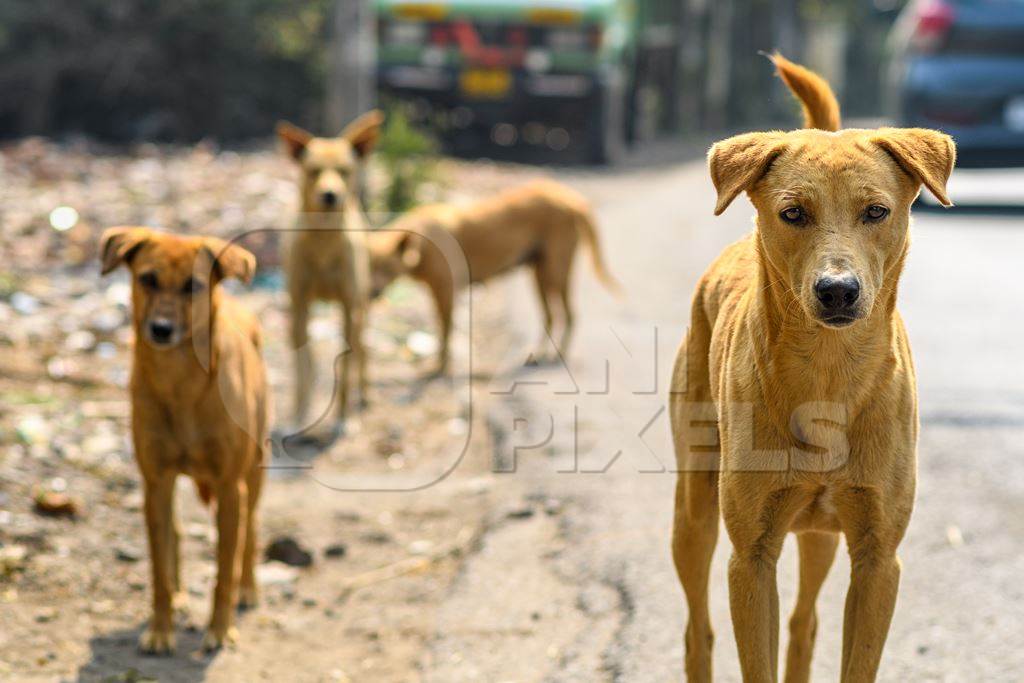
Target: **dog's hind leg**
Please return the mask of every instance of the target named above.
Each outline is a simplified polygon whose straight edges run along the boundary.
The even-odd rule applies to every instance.
[[[822,585],[832,565],[840,537],[836,533],[804,532],[797,535],[799,551],[799,588],[796,604],[789,622],[790,634],[784,683],[805,683],[810,680],[810,668],[817,628],[816,601]]]
[[[559,352],[564,356],[567,352],[573,335],[575,323],[575,317],[570,292],[570,284],[568,278],[562,285],[559,293],[562,306],[563,316],[563,328],[559,346]]]
[[[688,604],[688,618],[685,636],[685,667],[689,683],[706,683],[712,680],[712,656],[713,636],[708,605],[709,575],[712,557],[717,541],[719,526],[717,427],[710,394],[708,368],[708,347],[710,340],[710,327],[705,318],[695,312],[694,323],[677,359],[670,389],[670,414],[678,468],[672,543],[673,560]]]
[[[170,571],[172,586],[172,610],[183,612],[187,610],[187,594],[184,590],[181,575],[180,538],[180,526],[176,514],[172,495],[170,502],[169,517],[169,522],[167,526],[168,538],[168,552],[170,564]]]
[[[449,278],[444,278],[438,281],[432,281],[428,283],[434,297],[440,330],[440,336],[438,360],[437,366],[433,374],[438,376],[442,375],[447,371],[450,357],[450,338],[453,324],[454,304],[454,284]]]
[[[550,294],[541,263],[535,263],[534,268],[534,274],[543,320],[543,331],[535,349],[526,361],[528,365],[538,364],[550,355],[548,351],[549,345],[554,343],[553,336],[553,314]]]

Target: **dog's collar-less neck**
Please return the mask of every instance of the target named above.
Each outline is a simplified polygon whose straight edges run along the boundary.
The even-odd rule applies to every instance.
[[[134,364],[133,373],[142,366],[155,369],[154,375],[143,374],[139,377],[157,393],[169,393],[178,397],[183,389],[194,389],[197,377],[205,376],[204,386],[213,381],[216,375],[218,362],[217,346],[211,341],[215,338],[216,316],[214,307],[211,317],[210,325],[197,334],[191,334],[173,348],[161,349],[154,348],[141,338],[140,332],[136,329],[136,339],[134,345]]]
[[[855,414],[872,393],[886,381],[886,373],[896,355],[896,338],[900,325],[895,305],[895,287],[885,293],[884,298],[876,302],[870,315],[847,328],[835,330],[827,328],[808,318],[801,305],[780,274],[772,272],[770,264],[762,256],[759,260],[758,274],[753,283],[755,297],[760,299],[755,308],[760,313],[751,317],[749,330],[754,348],[762,349],[755,361],[761,380],[766,385],[791,384],[797,380],[812,392],[805,400],[849,401],[848,408]]]

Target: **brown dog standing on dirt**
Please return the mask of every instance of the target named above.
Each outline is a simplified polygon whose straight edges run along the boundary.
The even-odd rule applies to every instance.
[[[351,380],[350,365],[356,363],[361,406],[367,403],[366,355],[363,338],[370,293],[369,259],[366,244],[368,225],[361,206],[359,181],[362,164],[378,139],[383,115],[375,109],[354,121],[337,138],[319,138],[288,123],[278,124],[277,132],[292,159],[298,163],[302,172],[300,181],[301,211],[285,260],[292,315],[291,340],[295,353],[296,370],[294,427],[303,428],[307,416],[314,379],[314,363],[308,335],[309,307],[317,300],[338,301],[342,308],[343,337],[347,347],[342,353],[340,387],[336,408],[339,430],[347,414]]]
[[[808,681],[817,621],[814,603],[834,557],[840,532],[845,535],[853,565],[844,618],[841,681],[874,681],[894,609],[900,573],[897,550],[906,529],[914,502],[918,421],[914,372],[907,336],[896,308],[897,286],[909,246],[909,213],[922,184],[946,206],[945,185],[954,165],[955,147],[948,135],[924,129],[839,130],[839,106],[829,86],[815,74],[776,55],[773,60],[782,78],[803,103],[808,130],[743,134],[715,144],[710,153],[710,171],[718,196],[716,214],[722,213],[739,193],[746,191],[757,211],[755,232],[726,249],[704,275],[694,296],[689,334],[677,356],[669,405],[679,470],[674,523],[673,556],[689,607],[685,663],[689,681],[711,681],[712,634],[708,608],[708,576],[721,513],[733,547],[728,576],[731,611],[744,681],[777,681],[779,612],[775,565],[788,531],[797,533],[800,559],[800,589],[791,619],[785,681]]]
[[[144,481],[145,511],[153,579],[153,616],[139,643],[144,652],[165,653],[174,650],[173,606],[183,606],[185,595],[180,573],[178,525],[174,515],[173,494],[178,474],[193,477],[203,501],[216,500],[217,546],[217,577],[209,625],[202,646],[209,651],[237,638],[233,623],[236,600],[242,606],[255,604],[257,596],[254,568],[257,540],[256,508],[263,479],[262,457],[268,417],[265,371],[261,357],[261,334],[257,319],[220,290],[219,281],[232,276],[248,283],[255,271],[255,258],[246,250],[215,238],[177,236],[137,227],[107,229],[100,243],[103,275],[126,263],[132,274],[132,301],[135,339],[130,387],[134,452]]]
[[[544,337],[530,360],[538,361],[549,356],[546,344],[552,337],[555,306],[561,309],[562,331],[554,350],[557,357],[564,357],[572,334],[574,319],[570,291],[572,267],[578,244],[581,238],[589,248],[595,272],[604,285],[614,291],[619,288],[604,263],[591,211],[585,199],[565,186],[549,180],[539,180],[466,206],[434,205],[414,209],[372,236],[370,246],[374,296],[378,295],[395,277],[406,274],[424,282],[430,289],[435,301],[441,329],[438,374],[447,369],[455,292],[468,284],[483,281],[521,266],[533,267],[544,318]],[[447,253],[446,245],[451,245],[456,253]]]

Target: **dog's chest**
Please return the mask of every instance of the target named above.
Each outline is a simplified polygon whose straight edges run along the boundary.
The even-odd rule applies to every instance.
[[[361,260],[369,260],[362,246],[354,237],[337,233],[317,235],[295,244],[289,276],[298,289],[305,291],[310,298],[332,300],[343,299],[355,294],[361,281],[367,279],[368,263],[362,265]]]

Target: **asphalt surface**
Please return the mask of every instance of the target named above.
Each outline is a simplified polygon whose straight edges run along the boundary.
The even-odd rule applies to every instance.
[[[496,530],[466,564],[441,615],[428,680],[670,681],[682,678],[682,635],[686,609],[669,553],[674,475],[665,471],[673,462],[665,404],[672,359],[686,328],[691,293],[700,273],[723,247],[751,229],[753,210],[744,198],[717,219],[712,214],[713,192],[702,160],[605,173],[562,172],[557,175],[594,201],[610,266],[627,292],[620,301],[601,289],[583,258],[577,272],[578,329],[568,367],[548,367],[493,380],[492,423],[497,446],[498,479],[510,495],[557,501],[562,507],[558,518],[542,515]],[[917,506],[901,552],[904,568],[899,600],[879,676],[884,681],[1020,681],[1024,673],[1024,587],[1024,365],[1021,361],[1024,216],[1005,207],[915,211],[912,252],[899,294],[918,369],[922,425]],[[838,680],[843,602],[850,568],[842,548],[820,598],[814,680]],[[716,680],[738,681],[739,673],[727,603],[726,566],[730,545],[723,529],[714,560],[712,590]],[[539,333],[539,314],[530,277],[521,274],[500,285],[517,333],[506,356],[511,368]],[[1022,174],[957,175],[950,187],[954,201],[1024,202]],[[792,603],[796,581],[795,543],[789,539],[779,566],[779,589],[784,616]]]

